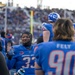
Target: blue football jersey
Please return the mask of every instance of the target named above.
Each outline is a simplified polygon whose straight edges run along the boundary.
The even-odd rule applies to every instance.
[[[35,50],[35,54],[36,60],[35,58],[36,63],[40,66],[45,73],[45,75],[75,75],[75,43],[73,42],[69,42],[65,41],[67,42],[63,41],[52,41],[54,42],[50,42],[39,44],[37,49]]]
[[[53,30],[53,25],[51,24],[45,23],[44,25],[43,23],[42,29],[43,31],[47,31],[47,29],[50,33],[49,41],[52,41],[54,35]]]
[[[18,45],[13,47],[14,49],[13,48],[14,52],[14,55],[11,60],[8,60],[8,65],[9,69],[12,69],[14,66],[18,71],[21,67],[22,68],[25,70],[25,74],[23,75],[34,75],[34,59],[35,61],[34,52],[34,47],[33,46],[25,48],[23,45]],[[27,49],[28,49],[28,50],[27,51]]]

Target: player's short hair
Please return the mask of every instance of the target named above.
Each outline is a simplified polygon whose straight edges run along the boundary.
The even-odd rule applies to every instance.
[[[54,35],[53,41],[54,40],[69,40],[70,41],[74,39],[74,29],[72,21],[69,19],[65,19],[61,18],[63,19],[58,19],[55,23],[53,27]]]

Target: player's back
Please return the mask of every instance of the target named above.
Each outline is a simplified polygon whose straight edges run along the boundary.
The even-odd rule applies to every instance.
[[[46,43],[40,44],[38,49],[35,51],[38,52],[34,54],[36,54],[36,58],[39,54],[39,58],[37,61],[38,64],[41,65],[42,68],[45,73],[45,75],[75,75],[75,43],[73,42],[58,41],[56,42],[53,41],[53,42]],[[39,60],[40,58],[41,60],[40,62]]]

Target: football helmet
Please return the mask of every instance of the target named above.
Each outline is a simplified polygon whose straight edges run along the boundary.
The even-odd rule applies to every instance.
[[[48,17],[48,21],[54,22],[61,17],[60,16],[58,13],[54,12],[53,12],[49,14]]]

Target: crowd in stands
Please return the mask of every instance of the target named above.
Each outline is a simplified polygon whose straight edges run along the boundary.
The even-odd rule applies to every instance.
[[[18,40],[20,36],[20,33],[24,31],[25,30],[30,31],[30,11],[33,10],[33,17],[34,21],[33,19],[34,23],[33,21],[34,27],[34,38],[37,38],[37,34],[39,36],[41,32],[41,26],[43,22],[47,22],[48,20],[47,16],[49,13],[54,11],[55,12],[60,13],[58,14],[62,17],[65,17],[70,18],[74,23],[75,21],[75,10],[61,9],[55,9],[57,8],[49,9],[42,9],[31,7],[32,8],[24,7],[26,8],[16,7],[7,7],[7,26],[11,33],[14,35],[16,41],[17,40]],[[2,8],[1,12],[0,10],[0,29],[4,30],[3,29],[2,27],[1,29],[1,25],[3,28],[3,26],[5,23],[5,8]],[[17,37],[18,35],[18,39]]]

